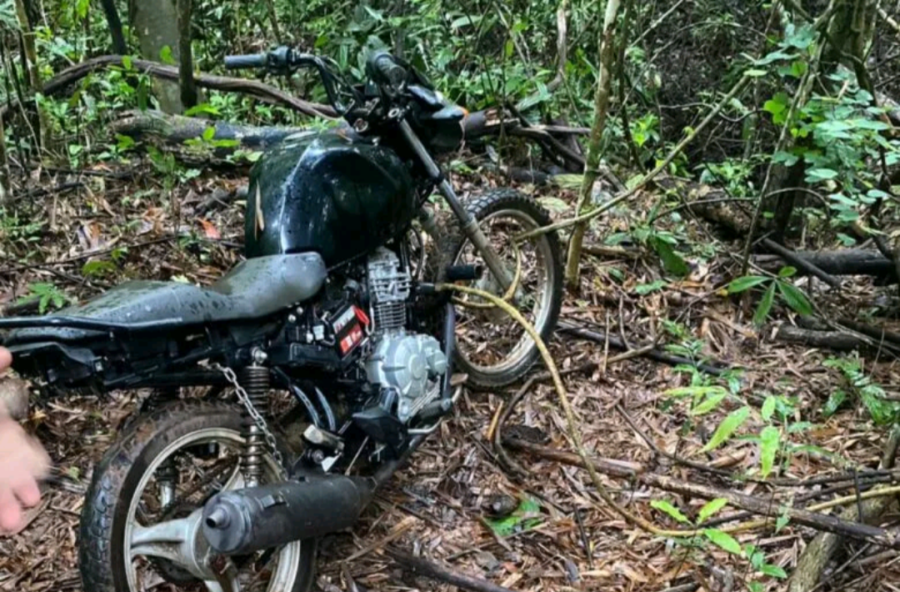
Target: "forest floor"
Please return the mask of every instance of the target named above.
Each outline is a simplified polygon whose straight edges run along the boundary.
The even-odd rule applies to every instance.
[[[385,545],[420,553],[455,569],[522,592],[575,590],[636,591],[742,590],[748,581],[759,581],[771,590],[783,589],[784,581],[759,575],[747,562],[710,545],[679,544],[643,533],[603,506],[583,470],[509,451],[529,472],[523,480],[514,480],[502,470],[487,437],[500,404],[521,387],[516,385],[501,393],[465,392],[455,414],[381,493],[357,529],[324,540],[319,559],[319,585],[322,590],[450,590],[454,588],[411,575],[382,553]],[[778,476],[799,479],[833,473],[848,462],[876,468],[888,435],[884,428],[875,427],[855,397],[829,418],[821,412],[827,399],[844,384],[840,372],[823,364],[834,352],[772,342],[774,323],[756,331],[738,299],[722,293],[734,261],[722,255],[698,261],[689,279],[649,288],[661,277],[656,261],[584,255],[581,296],[567,298],[563,318],[581,320],[639,347],[658,336],[662,343],[677,344],[742,369],[741,395],[757,406],[767,395],[782,395],[791,402],[784,436],[794,445],[792,454],[779,457]],[[16,204],[32,227],[5,219],[4,269],[0,269],[0,303],[15,303],[31,284],[52,284],[72,297],[83,298],[127,278],[169,279],[180,276],[205,284],[215,279],[237,261],[243,228],[242,203],[224,199],[243,180],[202,177],[176,187],[173,199],[179,206],[181,223],[171,217],[159,179],[138,167],[133,178],[108,169],[83,176],[50,171]],[[609,364],[605,345],[558,335],[550,345],[561,369],[595,361],[600,369],[565,378],[588,450],[594,455],[643,465],[658,473],[771,498],[768,486],[695,471],[656,454],[617,407],[662,450],[740,474],[758,470],[758,419],[750,420],[738,437],[710,454],[698,451],[720,420],[737,406],[728,402],[708,415],[690,415],[684,403],[665,392],[691,383],[691,373],[639,357]],[[114,393],[111,398],[74,396],[36,402],[29,424],[51,452],[59,475],[22,533],[0,539],[0,591],[42,592],[80,589],[76,547],[81,500],[93,467],[114,438],[118,423],[134,409],[132,397]],[[833,567],[824,590],[895,590],[900,577],[900,554],[851,541]],[[538,428],[551,448],[574,450],[565,435],[565,420],[551,385],[538,381],[509,423]],[[814,531],[790,525],[734,535],[764,551],[767,563],[791,572]],[[648,503],[665,499],[692,517],[705,500],[683,498],[623,481],[603,478],[622,503],[636,513],[671,528],[678,525]],[[869,308],[876,297],[892,299],[897,287],[876,288],[866,280],[852,280],[839,295],[816,294],[818,307],[849,314]],[[511,534],[488,527],[486,507],[503,495],[534,500],[526,517],[510,522]],[[645,196],[590,230],[596,244],[646,215]],[[897,364],[885,354],[865,362],[865,371],[892,397],[900,397]],[[692,222],[692,240],[712,246],[711,255],[740,251]],[[538,190],[559,217],[565,216],[575,197],[560,190]],[[462,183],[467,193],[493,181],[476,175]],[[63,186],[78,183],[66,192],[39,193],[39,187]],[[796,487],[796,500],[821,487]],[[776,323],[789,322],[789,314],[777,306]],[[195,232],[202,240],[175,238],[176,233]]]

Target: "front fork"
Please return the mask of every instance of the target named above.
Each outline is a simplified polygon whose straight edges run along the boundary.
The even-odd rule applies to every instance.
[[[513,279],[504,263],[493,249],[474,216],[463,206],[448,180],[444,176],[439,166],[435,162],[409,124],[405,119],[401,119],[399,123],[401,131],[409,144],[426,169],[430,178],[436,183],[439,191],[446,201],[454,214],[460,222],[464,234],[483,258],[487,267],[505,292],[513,284]]]

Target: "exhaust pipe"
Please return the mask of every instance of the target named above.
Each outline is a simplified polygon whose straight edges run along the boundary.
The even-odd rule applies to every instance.
[[[216,553],[224,555],[245,555],[297,541],[323,536],[353,526],[371,499],[375,486],[373,479],[338,475],[307,476],[302,482],[286,482],[219,493],[205,504],[203,514],[203,533],[210,546]]]

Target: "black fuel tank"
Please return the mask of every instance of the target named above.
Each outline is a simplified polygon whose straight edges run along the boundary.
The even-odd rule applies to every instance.
[[[303,133],[290,136],[264,153],[252,170],[247,201],[245,229],[246,257],[314,251],[319,253],[329,267],[371,251],[404,230],[416,215],[416,196],[412,179],[407,168],[395,152],[357,135],[345,127],[326,131]]]

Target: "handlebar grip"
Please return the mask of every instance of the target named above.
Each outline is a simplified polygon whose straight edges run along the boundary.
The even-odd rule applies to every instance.
[[[386,82],[392,86],[399,86],[407,80],[408,74],[407,70],[397,62],[395,58],[387,51],[380,51],[373,54],[370,59],[370,63],[374,74],[379,77],[382,81]]]
[[[261,68],[266,67],[268,63],[268,54],[261,54],[239,55],[225,56],[224,63],[226,69],[238,69]]]

